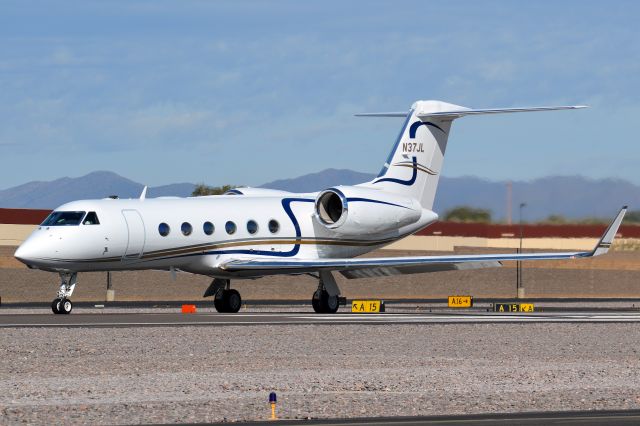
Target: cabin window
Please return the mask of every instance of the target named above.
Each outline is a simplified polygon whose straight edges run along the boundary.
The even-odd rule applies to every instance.
[[[89,212],[85,218],[84,217],[83,224],[86,225],[99,225],[100,223],[98,219],[97,214],[94,212]]]
[[[253,235],[254,234],[258,231],[258,224],[253,220],[249,220],[247,223],[247,231],[251,234]]]
[[[164,237],[168,236],[170,232],[170,228],[168,224],[164,223],[161,223],[158,228],[159,234]]]
[[[85,215],[85,211],[54,211],[44,221],[41,226],[70,226],[79,225]]]
[[[182,231],[183,235],[188,236],[192,233],[193,229],[191,224],[187,222],[183,222],[181,226],[181,233]]]
[[[225,229],[227,233],[228,234],[230,235],[235,233],[237,228],[235,223],[231,221],[227,221],[225,225]]]
[[[212,235],[215,229],[214,225],[210,222],[205,222],[203,225],[203,230],[206,235]]]
[[[278,232],[279,230],[280,224],[279,226],[279,222],[273,219],[269,221],[268,226],[270,232],[274,234]]]

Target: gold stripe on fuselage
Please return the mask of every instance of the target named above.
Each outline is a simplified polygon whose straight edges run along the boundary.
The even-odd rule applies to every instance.
[[[230,248],[252,246],[275,245],[324,245],[347,246],[355,246],[362,247],[379,245],[389,243],[405,236],[405,235],[379,240],[349,240],[302,238],[263,239],[243,240],[238,240],[226,242],[212,243],[192,245],[146,252],[139,258],[131,258],[131,260],[150,260],[179,255],[201,254],[207,251],[225,248]],[[101,258],[79,260],[55,259],[60,261],[95,262],[107,262],[120,261],[122,256]]]
[[[234,241],[221,243],[193,246],[182,247],[171,249],[167,249],[144,253],[141,259],[154,259],[171,256],[201,253],[207,251],[225,248],[271,245],[326,245],[349,246],[374,246],[394,241],[398,238],[368,241],[366,240],[341,240],[319,239],[301,239],[283,239]]]
[[[433,171],[432,170],[422,166],[414,164],[394,164],[394,166],[401,167],[406,167],[418,170],[426,173],[430,175],[436,175],[437,173]]]

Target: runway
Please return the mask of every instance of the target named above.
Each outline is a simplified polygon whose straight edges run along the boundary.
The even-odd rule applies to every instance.
[[[572,313],[552,312],[519,314],[477,312],[471,313],[394,313],[372,314],[339,313],[335,314],[317,314],[309,312],[278,313],[272,312],[224,314],[211,312],[190,314],[174,313],[121,313],[83,313],[75,312],[69,315],[39,314],[0,314],[0,328],[39,327],[173,327],[188,326],[242,326],[273,325],[336,324],[347,325],[352,324],[369,325],[412,324],[455,324],[466,323],[470,324],[487,323],[633,323],[640,322],[640,312],[620,311],[622,312],[590,312]]]

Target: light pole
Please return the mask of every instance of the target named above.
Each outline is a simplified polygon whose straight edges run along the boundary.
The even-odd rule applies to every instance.
[[[115,292],[112,286],[112,283],[111,274],[108,270],[107,275],[107,287],[106,300],[107,302],[111,302],[115,300]]]
[[[525,297],[525,291],[524,287],[522,283],[522,270],[521,261],[517,261],[517,298],[521,299]],[[519,208],[519,240],[520,238],[519,245],[519,253],[522,253],[523,235],[523,228],[522,223],[523,209],[526,205],[526,203],[520,203]]]

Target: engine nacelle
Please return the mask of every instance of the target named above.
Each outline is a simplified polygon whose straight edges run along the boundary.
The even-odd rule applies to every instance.
[[[364,233],[384,233],[417,222],[421,217],[423,210],[418,201],[413,199],[369,189],[351,186],[340,186],[325,190],[319,193],[315,202],[315,219],[324,226],[339,234],[348,235],[360,235]],[[434,213],[434,221],[438,218]]]

